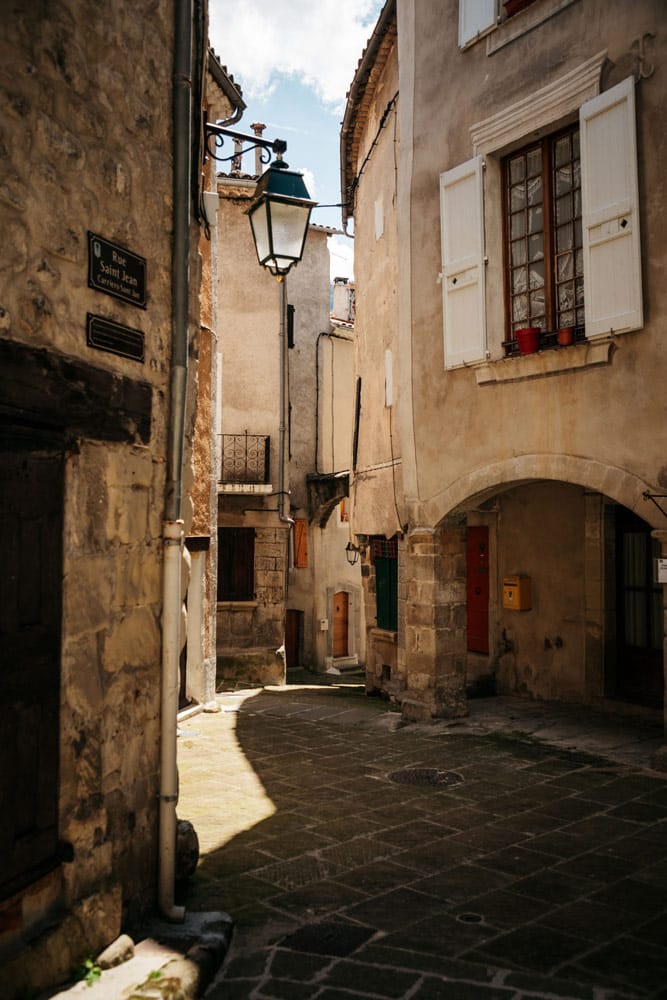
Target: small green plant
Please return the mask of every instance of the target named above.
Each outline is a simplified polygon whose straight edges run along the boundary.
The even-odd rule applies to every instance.
[[[149,973],[148,978],[150,980],[155,980],[160,979],[162,975],[162,971],[160,970],[154,970]]]
[[[77,972],[77,979],[80,981],[85,981],[90,988],[101,978],[102,970],[100,966],[96,964],[92,957],[88,957]]]

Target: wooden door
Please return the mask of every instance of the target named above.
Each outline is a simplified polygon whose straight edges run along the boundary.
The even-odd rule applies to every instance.
[[[344,657],[348,655],[348,627],[349,605],[349,596],[347,592],[341,591],[334,594],[333,637],[333,658]]]
[[[633,702],[658,707],[662,706],[664,689],[663,670],[663,607],[662,586],[655,580],[654,561],[660,555],[660,543],[651,537],[651,527],[626,509],[619,509],[617,516],[616,558],[617,578],[617,695]]]
[[[15,428],[0,426],[0,549],[3,555],[3,571],[0,578],[0,800],[3,809],[0,825],[0,898],[6,897],[36,879],[56,863],[57,843],[62,552],[64,455],[61,444]]]
[[[485,654],[489,654],[489,554],[489,532],[486,526],[468,527],[467,536],[467,650]]]

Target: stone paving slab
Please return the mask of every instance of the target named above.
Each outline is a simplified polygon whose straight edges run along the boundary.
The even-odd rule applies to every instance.
[[[312,684],[220,696],[224,713],[197,717],[183,724],[179,743],[180,817],[194,819],[200,838],[201,862],[183,900],[190,910],[226,910],[236,920],[235,938],[226,963],[205,996],[211,1000],[276,998],[326,1000],[360,997],[598,1000],[665,1000],[667,996],[667,784],[664,776],[646,767],[661,742],[660,728],[643,719],[627,724],[560,707],[492,698],[471,704],[471,717],[452,724],[406,725],[379,699],[368,699],[348,678],[322,688]],[[413,786],[394,783],[390,774],[405,768],[453,770],[464,779],[456,786]]]

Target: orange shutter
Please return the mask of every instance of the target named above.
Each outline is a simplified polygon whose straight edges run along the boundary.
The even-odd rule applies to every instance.
[[[296,568],[308,568],[307,530],[307,521],[304,519],[296,519],[294,526],[294,559]]]

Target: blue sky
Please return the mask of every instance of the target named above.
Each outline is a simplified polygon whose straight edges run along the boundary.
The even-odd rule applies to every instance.
[[[289,144],[285,157],[291,168],[302,171],[311,196],[324,206],[340,202],[339,134],[347,93],[360,57],[384,3],[380,0],[210,0],[210,41],[219,58],[242,88],[247,107],[238,129],[250,132],[250,124],[257,121],[267,124],[265,136],[284,139]],[[331,239],[332,275],[352,276],[352,241],[340,236]],[[319,224],[341,228],[340,207],[314,209],[311,220]]]

